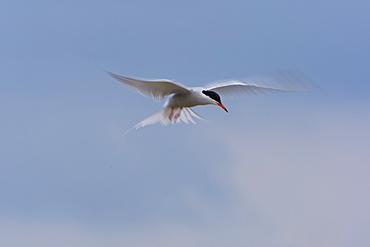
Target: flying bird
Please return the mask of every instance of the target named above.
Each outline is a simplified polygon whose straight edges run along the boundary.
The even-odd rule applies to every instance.
[[[222,104],[220,95],[225,96],[232,97],[247,93],[260,93],[272,91],[302,91],[296,74],[286,73],[280,74],[273,76],[264,76],[254,77],[244,80],[228,80],[204,87],[187,87],[172,80],[164,79],[147,80],[130,78],[107,72],[114,78],[121,83],[135,90],[144,95],[149,96],[158,101],[168,96],[170,96],[164,105],[162,109],[138,123],[128,131],[156,123],[164,125],[183,122],[188,123],[190,122],[196,124],[193,118],[204,119],[193,111],[191,107],[202,105],[216,105],[220,107],[225,111],[228,112],[227,108]]]

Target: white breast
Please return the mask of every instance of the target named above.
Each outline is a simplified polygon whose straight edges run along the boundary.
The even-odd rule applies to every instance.
[[[199,105],[201,105],[214,104],[214,100],[213,100],[207,96],[202,93],[203,88],[195,87],[197,88],[189,88],[191,92],[185,93],[179,93],[172,96],[167,103],[168,106],[175,107],[193,107]]]

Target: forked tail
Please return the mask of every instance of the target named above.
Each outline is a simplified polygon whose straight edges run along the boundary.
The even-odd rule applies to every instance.
[[[165,106],[160,110],[142,121],[137,124],[126,132],[127,133],[133,129],[136,129],[157,123],[161,123],[163,125],[167,125],[170,123],[174,124],[175,123],[185,122],[187,124],[190,122],[194,124],[196,124],[196,123],[193,117],[200,119],[204,119],[196,113],[190,108],[184,107],[175,107]]]

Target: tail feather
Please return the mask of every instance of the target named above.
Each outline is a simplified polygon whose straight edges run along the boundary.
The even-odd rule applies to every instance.
[[[181,113],[179,120],[178,118],[178,122],[184,121],[187,125],[189,122],[189,121],[194,124],[196,124],[196,123],[193,117],[204,120],[205,119],[196,113],[190,108],[183,108],[182,111],[182,115]]]
[[[190,122],[194,124],[196,124],[194,118],[203,119],[204,119],[196,113],[190,108],[184,107],[173,107],[165,106],[160,110],[147,118],[138,123],[126,132],[127,133],[133,129],[137,129],[149,125],[160,123],[165,126],[169,124],[170,123],[174,124],[175,123],[185,122],[187,124]]]

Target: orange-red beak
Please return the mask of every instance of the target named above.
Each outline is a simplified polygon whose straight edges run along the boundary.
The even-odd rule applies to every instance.
[[[226,109],[226,107],[222,104],[217,102],[218,107],[219,106],[227,112],[229,111]]]

